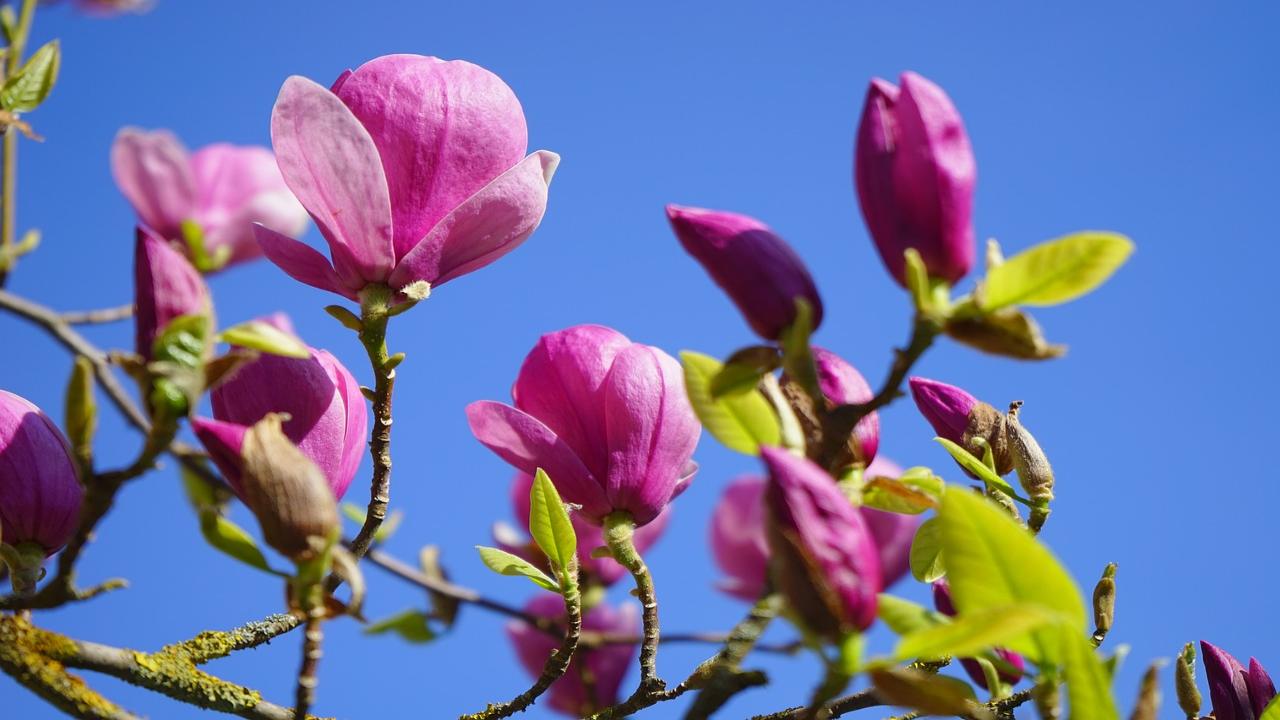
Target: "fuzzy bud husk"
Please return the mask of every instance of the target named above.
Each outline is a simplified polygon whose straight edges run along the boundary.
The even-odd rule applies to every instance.
[[[1105,636],[1110,630],[1114,621],[1116,594],[1116,584],[1114,578],[1117,567],[1115,563],[1109,563],[1104,571],[1103,575],[1095,586],[1093,593],[1093,613],[1095,628],[1095,637]]]
[[[1161,701],[1161,695],[1159,687],[1159,670],[1164,661],[1157,661],[1148,667],[1141,681],[1139,696],[1136,706],[1130,716],[1130,720],[1157,720]]]
[[[1177,698],[1179,706],[1189,719],[1199,717],[1202,701],[1202,697],[1197,684],[1195,672],[1196,652],[1194,643],[1187,643],[1175,661],[1175,685]]]
[[[996,472],[1002,476],[1013,470],[1014,466],[1005,416],[988,403],[978,402],[970,411],[961,445],[972,454],[979,458],[983,457],[985,450],[976,440],[980,439],[990,446],[996,466]]]
[[[283,434],[281,415],[269,414],[245,433],[242,452],[243,468],[241,479],[242,499],[259,520],[266,542],[282,554],[294,560],[304,559],[314,552],[308,538],[328,538],[340,527],[337,503],[322,471]]]
[[[1008,438],[1009,450],[1022,487],[1032,501],[1039,503],[1046,503],[1053,499],[1054,476],[1049,461],[1032,434],[1021,425],[1018,415],[1022,402],[1016,402],[1011,404],[1009,413],[1005,415],[1005,433]]]

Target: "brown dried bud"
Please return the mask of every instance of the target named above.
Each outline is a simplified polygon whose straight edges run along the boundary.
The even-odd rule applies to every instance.
[[[1054,474],[1047,458],[1032,434],[1021,425],[1018,416],[1022,401],[1014,401],[1004,418],[1010,453],[1022,487],[1032,501],[1039,503],[1046,503],[1053,499]]]
[[[1114,620],[1116,593],[1116,584],[1114,578],[1117,567],[1116,563],[1109,563],[1106,567],[1102,576],[1095,586],[1093,593],[1093,613],[1095,628],[1094,637],[1099,643],[1111,629]]]
[[[266,416],[245,433],[242,451],[241,495],[245,503],[259,520],[265,541],[277,551],[294,560],[306,559],[314,550],[309,538],[327,539],[340,528],[337,503],[322,471],[285,436],[281,427],[283,416],[273,413]]]
[[[996,472],[1003,477],[1015,468],[1011,454],[1005,416],[992,406],[984,402],[977,402],[969,412],[966,427],[961,445],[976,457],[982,458],[985,453],[982,443],[975,441],[979,438],[991,448],[996,467]]]
[[[1195,672],[1196,652],[1194,643],[1187,643],[1175,661],[1175,686],[1179,706],[1189,719],[1198,717],[1202,703],[1202,698],[1196,680]]]

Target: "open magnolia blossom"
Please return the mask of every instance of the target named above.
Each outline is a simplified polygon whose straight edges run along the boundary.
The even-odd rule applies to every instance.
[[[330,260],[301,242],[259,225],[257,238],[268,257],[296,280],[353,299],[368,285],[388,286],[418,300],[430,289],[491,263],[520,245],[538,227],[546,207],[548,187],[560,157],[543,149],[526,156],[527,132],[523,110],[511,89],[498,76],[470,62],[413,55],[388,55],[345,73],[328,89],[304,77],[292,76],[284,83],[271,116],[271,138],[283,177],[316,223],[330,249]]]

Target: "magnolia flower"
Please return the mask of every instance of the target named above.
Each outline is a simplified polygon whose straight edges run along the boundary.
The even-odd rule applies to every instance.
[[[874,394],[869,384],[855,367],[831,351],[813,346],[812,351],[820,388],[824,396],[834,405],[863,403],[871,400]],[[880,421],[877,412],[870,412],[857,423],[849,440],[849,445],[855,459],[865,464],[873,461],[879,446]]]
[[[737,306],[753,330],[765,340],[775,340],[796,320],[796,299],[804,299],[811,306],[813,330],[821,323],[823,312],[821,299],[807,268],[788,244],[765,225],[754,218],[734,213],[668,205],[666,211],[672,227],[685,250],[698,261]]]
[[[549,689],[549,705],[561,713],[575,718],[584,717],[618,702],[618,692],[636,654],[636,646],[629,644],[610,644],[595,648],[578,648],[565,672]],[[513,621],[507,625],[507,633],[514,646],[520,661],[530,675],[536,677],[540,676],[548,657],[559,647],[558,639],[521,621]],[[618,608],[601,603],[584,612],[582,626],[584,632],[637,635],[640,625],[636,607],[631,603]],[[530,600],[523,608],[527,613],[564,622],[564,601],[560,596],[542,593]],[[590,691],[584,681],[584,675],[591,679]]]
[[[1247,670],[1230,654],[1205,641],[1201,641],[1202,655],[1213,708],[1213,715],[1216,720],[1258,720],[1266,706],[1276,697],[1276,688],[1268,673],[1255,658],[1251,658]]]
[[[570,515],[577,539],[577,552],[580,571],[606,585],[611,585],[628,572],[611,557],[592,557],[592,551],[605,545],[601,527],[592,524],[575,512]],[[494,538],[499,547],[538,565],[544,564],[545,558],[525,533],[504,523],[496,523],[493,529]],[[511,499],[520,528],[529,528],[530,516],[530,493],[534,480],[533,476],[519,471],[514,477],[511,489]],[[663,510],[654,520],[635,531],[634,540],[637,551],[642,554],[655,544],[664,532],[669,520],[670,508]]]
[[[135,249],[135,347],[137,354],[146,359],[151,359],[155,340],[174,319],[187,315],[212,315],[212,304],[208,289],[203,279],[187,259],[169,244],[143,227],[138,227]]]
[[[238,493],[241,470],[241,449],[245,431],[271,413],[287,414],[289,419],[283,423],[283,433],[324,475],[335,497],[341,499],[349,486],[366,451],[367,427],[366,402],[354,377],[334,356],[325,350],[309,348],[311,355],[306,359],[284,357],[265,353],[237,370],[211,392],[214,419],[197,418],[192,421],[193,428],[228,481]],[[292,335],[289,319],[282,314],[261,319]]]
[[[499,77],[474,64],[414,55],[388,55],[343,74],[329,90],[302,76],[289,77],[282,87],[271,118],[272,142],[285,180],[314,219],[330,249],[331,261],[306,245],[266,227],[258,227],[258,239],[266,255],[295,280],[354,299],[367,284],[386,285],[418,300],[431,288],[485,266],[514,249],[534,231],[545,212],[547,189],[560,157],[542,150],[526,156],[527,134],[522,108],[512,91]]]
[[[543,336],[525,359],[512,390],[514,406],[490,401],[473,402],[466,410],[474,437],[516,468],[532,475],[539,467],[546,471],[565,501],[582,505],[581,515],[596,525],[615,510],[629,513],[637,526],[651,522],[686,487],[697,468],[690,459],[702,429],[687,399],[680,364],[658,348],[632,342],[618,331],[598,325],[580,325]]]
[[[167,130],[150,131],[130,127],[120,130],[111,149],[111,166],[115,181],[146,227],[190,253],[183,225],[191,222],[201,230],[203,250],[213,262],[206,270],[257,258],[262,253],[254,236],[253,223],[259,223],[292,237],[300,236],[307,226],[307,213],[288,190],[271,152],[267,148],[220,143],[207,146],[192,154]]]
[[[917,407],[939,436],[959,445],[979,459],[985,455],[984,443],[991,448],[998,473],[1003,476],[1013,469],[1013,458],[1005,430],[1005,417],[992,406],[979,400],[961,388],[938,381],[920,377],[910,377],[909,383],[910,390]]]
[[[753,475],[743,475],[733,480],[724,490],[714,510],[710,527],[710,543],[715,561],[726,576],[716,584],[723,591],[742,600],[755,601],[763,593],[767,579],[769,550],[765,529],[765,511],[763,499],[766,483],[765,478]],[[879,557],[884,588],[890,588],[909,571],[909,553],[914,534],[921,521],[920,517],[862,507],[857,509],[871,534]],[[865,471],[866,478],[879,476],[898,477],[902,471],[895,463],[879,456]]]
[[[84,493],[66,440],[53,422],[37,407],[18,395],[0,389],[0,542],[13,547],[33,543],[48,557],[66,544],[76,528]]]
[[[106,17],[127,13],[140,13],[149,10],[153,4],[153,0],[73,0],[77,9],[91,16]]]
[[[973,197],[976,178],[975,162],[962,119],[943,89],[915,73],[906,72],[902,74],[899,88],[878,77],[870,83],[857,136],[854,179],[865,222],[886,267],[899,284],[906,285],[904,251],[911,247],[918,251],[930,275],[954,283],[968,273],[974,261]]]
[[[769,518],[766,524],[774,583],[806,630],[838,643],[850,632],[866,630],[876,618],[877,595],[884,586],[875,542],[866,523],[828,474],[815,463],[778,448],[763,447],[760,454],[770,473],[764,496]]]

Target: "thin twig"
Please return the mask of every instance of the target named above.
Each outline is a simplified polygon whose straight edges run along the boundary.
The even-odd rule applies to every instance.
[[[132,317],[134,310],[133,304],[82,311],[69,311],[61,314],[62,321],[70,325],[93,324],[105,324],[124,320]]]

